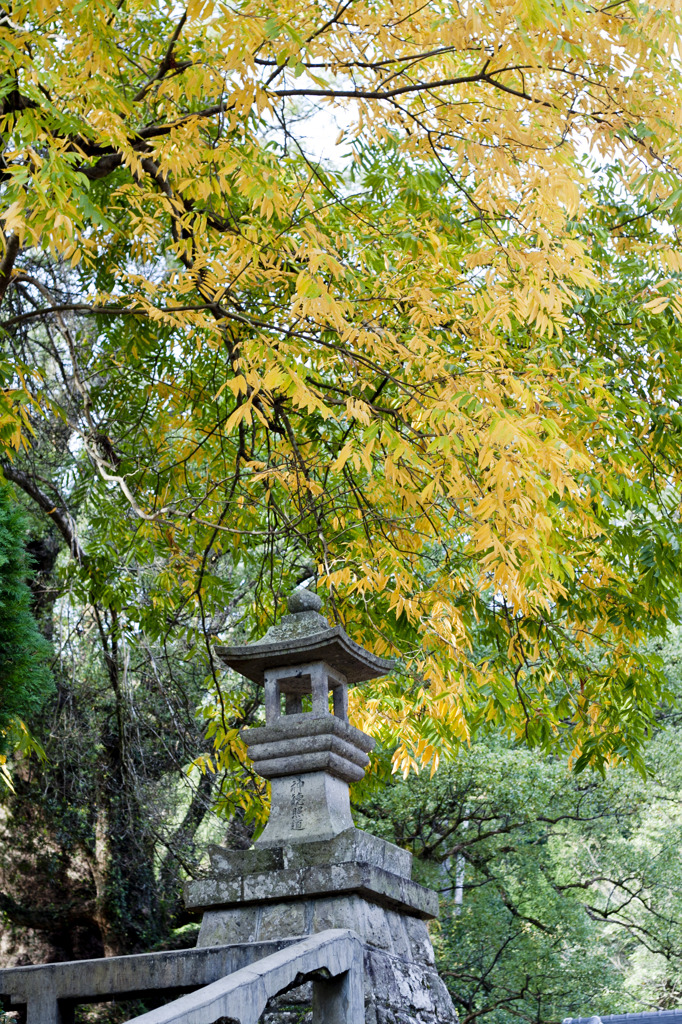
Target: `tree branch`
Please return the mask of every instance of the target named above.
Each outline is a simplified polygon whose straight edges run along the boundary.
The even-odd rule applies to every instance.
[[[13,482],[32,498],[45,514],[49,516],[66,541],[72,556],[81,565],[87,562],[87,556],[78,539],[75,521],[66,510],[60,510],[49,496],[39,488],[37,484],[27,474],[5,459],[1,459],[0,464],[5,478]]]
[[[20,250],[20,240],[17,234],[11,233],[7,239],[5,252],[0,263],[0,303],[1,303],[9,285],[11,278],[13,267]]]

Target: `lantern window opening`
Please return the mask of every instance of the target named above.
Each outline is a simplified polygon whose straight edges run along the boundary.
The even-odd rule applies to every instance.
[[[324,661],[294,666],[286,666],[265,670],[265,694],[266,724],[272,724],[282,716],[310,713],[315,717],[331,715],[348,721],[348,686],[346,677]]]

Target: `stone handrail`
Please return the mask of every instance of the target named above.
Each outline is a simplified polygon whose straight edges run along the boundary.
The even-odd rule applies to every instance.
[[[163,1007],[135,1018],[135,1024],[210,1024],[222,1016],[246,1024],[257,1021],[269,997],[305,980],[313,980],[314,1019],[325,1024],[364,1024],[362,943],[353,931],[340,929],[321,932],[299,941],[292,939],[199,948],[175,951],[57,963],[0,970],[0,997],[8,998],[12,1005],[26,1005],[26,1024],[71,1024],[76,1003],[138,997],[150,992],[194,990]]]
[[[72,1024],[74,1005],[85,1002],[138,998],[147,993],[164,991],[176,995],[205,986],[291,944],[292,939],[252,942],[132,955],[11,968],[0,970],[0,994],[14,1006],[25,1005],[27,1024]]]
[[[348,929],[331,929],[307,937],[217,981],[159,1008],[132,1019],[128,1024],[208,1024],[225,1019],[242,1024],[256,1024],[264,1010],[269,999],[308,980],[313,980],[313,1024],[364,1024],[363,947],[357,935]]]

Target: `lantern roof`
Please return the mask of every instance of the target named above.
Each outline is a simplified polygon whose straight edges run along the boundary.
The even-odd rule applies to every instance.
[[[288,599],[288,615],[283,616],[280,622],[270,627],[262,638],[249,644],[218,647],[216,652],[224,664],[259,684],[264,684],[264,674],[266,669],[323,661],[345,677],[349,684],[356,684],[385,675],[393,668],[394,662],[376,656],[352,640],[341,626],[331,627],[327,619],[320,614],[321,600],[314,592],[299,588]]]

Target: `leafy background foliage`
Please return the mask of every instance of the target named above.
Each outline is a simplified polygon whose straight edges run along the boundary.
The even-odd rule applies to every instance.
[[[359,821],[414,848],[426,878],[444,892],[440,962],[463,1015],[552,1021],[573,1010],[675,1005],[679,950],[677,893],[676,640],[680,587],[680,141],[679,3],[590,5],[540,1],[448,3],[205,2],[12,0],[0,13],[0,284],[2,469],[28,516],[34,613],[52,645],[56,694],[38,708],[38,689],[11,706],[45,744],[48,766],[25,759],[29,733],[5,734],[16,748],[2,820],[3,956],[41,960],[125,952],[190,941],[195,924],[181,908],[181,881],[198,873],[207,837],[247,847],[267,811],[267,793],[250,769],[237,732],[261,715],[259,693],[218,670],[214,643],[254,638],[278,615],[293,584],[316,582],[329,615],[375,651],[398,659],[395,674],[355,694],[351,714],[381,748],[366,789],[356,792]]]
[[[4,322],[14,367],[35,366],[35,345],[45,348],[44,372],[20,386],[69,425],[103,544],[133,563],[157,556],[169,560],[156,602],[196,608],[235,597],[225,581],[214,595],[207,563],[214,554],[258,579],[249,625],[260,629],[304,566],[314,564],[333,613],[380,652],[400,655],[405,677],[354,710],[368,729],[389,717],[402,771],[454,749],[486,718],[496,717],[511,736],[573,751],[579,765],[638,757],[663,680],[653,664],[642,665],[641,641],[677,615],[676,467],[669,457],[675,390],[678,249],[679,73],[674,57],[680,12],[672,5],[563,6],[549,1],[490,5],[279,5],[194,2],[176,10],[154,0],[129,5],[14,3],[0,26],[6,62],[2,108],[4,133],[2,290],[10,307]],[[317,160],[305,136],[307,121],[346,117],[336,158]],[[126,571],[106,598],[121,607],[131,600]],[[647,370],[618,362],[624,341]],[[619,286],[632,319],[619,318]],[[49,266],[57,259],[65,269],[58,282]]]

